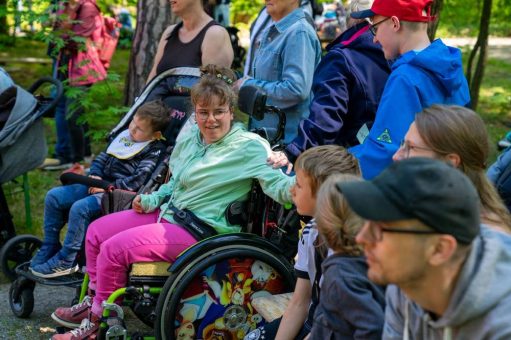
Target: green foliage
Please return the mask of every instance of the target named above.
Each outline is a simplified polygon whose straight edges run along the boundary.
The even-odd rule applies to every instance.
[[[232,0],[230,9],[231,21],[241,25],[242,26],[246,25],[248,27],[250,24],[257,16],[264,4],[264,0]]]
[[[441,37],[464,36],[474,37],[477,36],[479,29],[480,16],[482,5],[484,0],[444,0],[444,6],[441,13],[439,26],[437,36]],[[490,25],[490,35],[495,36],[511,36],[511,0],[493,0],[492,7],[492,15]]]

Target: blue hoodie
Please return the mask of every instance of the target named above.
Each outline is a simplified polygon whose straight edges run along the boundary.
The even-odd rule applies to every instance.
[[[376,119],[368,135],[363,144],[353,147],[350,150],[359,160],[364,179],[370,179],[376,176],[391,163],[393,154],[398,150],[400,144],[417,113],[434,104],[445,104],[466,106],[470,104],[469,88],[462,69],[461,50],[447,46],[438,38],[425,49],[419,52],[410,51],[400,56],[392,66],[392,71],[387,81],[376,115]]]
[[[297,136],[286,148],[286,153],[290,161],[294,162],[300,153],[309,148],[320,145],[335,144],[347,147],[360,144],[356,135],[365,123],[370,128],[374,120],[384,87],[390,72],[390,67],[384,56],[381,46],[373,42],[373,35],[369,32],[367,21],[351,27],[327,46],[328,53],[323,57],[314,74],[312,86],[313,100],[310,106],[310,116],[300,122]]]
[[[471,250],[459,274],[447,308],[444,314],[436,320],[431,318],[430,314],[408,298],[400,289],[393,285],[389,285],[387,289],[384,333],[382,339],[386,340],[441,339],[449,340],[454,339],[511,339],[511,236],[491,229],[483,225],[481,229],[481,234],[473,241]]]

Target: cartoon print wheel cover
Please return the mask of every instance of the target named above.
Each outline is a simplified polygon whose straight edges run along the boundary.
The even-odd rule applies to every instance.
[[[270,266],[262,261],[251,258],[230,258],[209,267],[203,272],[192,280],[182,295],[181,300],[178,306],[175,321],[175,334],[177,339],[242,339],[247,333],[256,328],[263,325],[265,321],[251,305],[251,300],[256,297],[283,293],[286,287],[283,278]]]

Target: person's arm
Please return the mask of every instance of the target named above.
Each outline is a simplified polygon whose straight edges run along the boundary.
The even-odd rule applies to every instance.
[[[212,64],[225,67],[230,69],[234,55],[229,35],[225,28],[218,25],[214,25],[207,30],[201,47],[202,51],[202,65]]]
[[[275,339],[278,340],[280,339],[285,340],[295,338],[303,326],[305,322],[311,300],[311,286],[310,281],[302,278],[298,278],[296,284],[292,297],[284,313]]]
[[[101,152],[98,156],[97,155],[93,161],[92,161],[89,173],[89,175],[99,176],[97,177],[103,178],[104,174],[103,170],[107,160],[108,160],[109,155],[104,152]]]
[[[368,180],[376,176],[388,166],[392,161],[392,157],[397,150],[409,127],[414,120],[416,114],[422,111],[422,106],[418,91],[413,84],[406,78],[391,75],[385,87],[376,115],[375,121],[370,131],[363,144],[350,148],[350,152],[358,159],[364,179]]]
[[[281,204],[292,203],[290,188],[295,182],[295,178],[285,175],[283,171],[279,169],[273,169],[271,165],[267,164],[267,160],[272,153],[270,146],[266,140],[254,134],[252,140],[244,146],[244,149],[246,169],[247,176],[257,179],[264,193],[276,201]]]
[[[167,42],[168,37],[175,27],[175,25],[171,25],[164,31],[161,37],[158,45],[156,54],[153,62],[153,66],[147,78],[146,84],[150,82],[156,75],[156,71],[157,67],[160,62],[160,61],[163,56],[165,46]]]
[[[272,102],[272,104],[282,109],[288,108],[293,106],[307,98],[310,94],[314,70],[316,66],[316,56],[320,48],[319,40],[315,37],[310,36],[308,32],[304,30],[299,30],[290,33],[286,38],[286,44],[282,51],[282,73],[280,79],[276,81],[269,81],[253,78],[245,79],[242,86],[253,85],[263,88],[267,93]]]
[[[155,145],[155,143],[151,143],[148,148],[141,157],[143,158],[138,164],[138,165],[131,175],[129,176],[117,179],[114,183],[115,188],[132,191],[137,191],[143,184],[147,178],[153,171],[160,156],[162,149],[159,145]]]
[[[144,212],[151,212],[159,208],[165,198],[168,197],[172,194],[174,186],[174,177],[171,177],[168,183],[161,185],[159,189],[153,193],[140,195],[141,199],[140,200],[140,206]]]
[[[492,165],[488,168],[487,172],[487,176],[493,184],[496,184],[501,175],[505,169],[509,166],[511,166],[511,148],[509,148],[504,151]]]
[[[349,83],[349,77],[350,71],[343,53],[333,50],[325,55],[315,71],[312,86],[313,100],[310,106],[310,114],[308,118],[301,121],[298,128],[298,133],[296,138],[291,143],[287,145],[285,151],[290,161],[294,163],[299,154],[305,150],[315,146],[322,145],[335,144],[338,135],[344,124],[344,120],[348,114],[349,96],[349,87],[354,85]]]

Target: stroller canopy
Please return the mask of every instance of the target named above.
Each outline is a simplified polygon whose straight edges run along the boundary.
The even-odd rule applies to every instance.
[[[38,102],[32,94],[15,84],[4,69],[0,68],[0,149],[14,144],[18,138],[38,117],[32,114]]]

